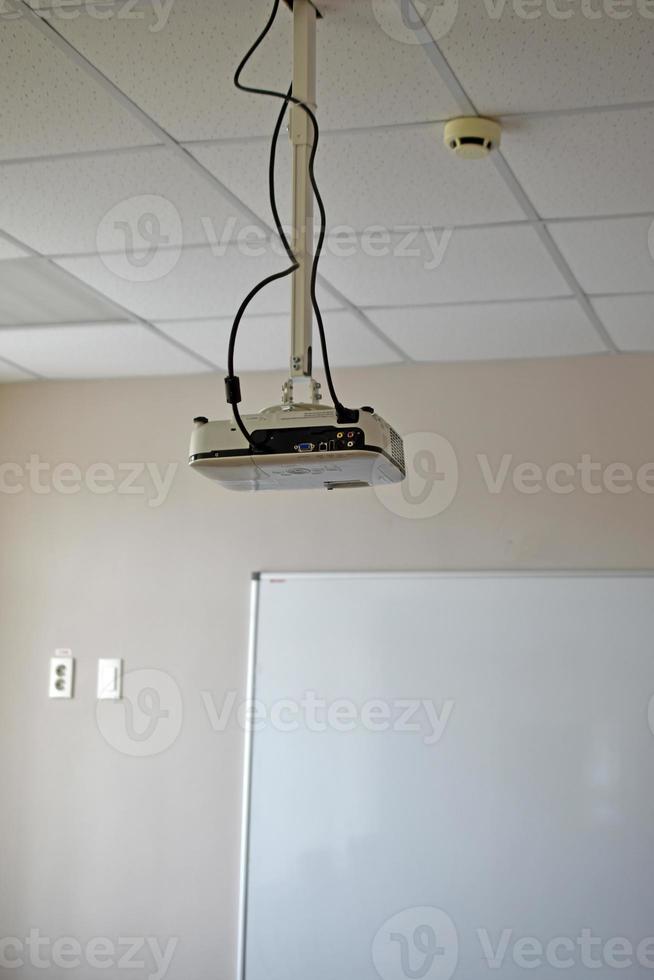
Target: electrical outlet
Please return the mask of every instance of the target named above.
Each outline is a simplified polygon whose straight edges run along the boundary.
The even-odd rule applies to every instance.
[[[73,699],[75,663],[70,651],[57,650],[55,656],[50,659],[49,697],[59,699]]]

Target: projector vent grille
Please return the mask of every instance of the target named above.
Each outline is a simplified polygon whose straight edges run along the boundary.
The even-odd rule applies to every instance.
[[[395,464],[405,473],[405,459],[404,454],[403,441],[399,434],[382,418],[375,413],[375,418],[383,430],[386,442],[386,448],[389,449],[391,458]]]
[[[391,448],[391,454],[393,459],[402,470],[404,470],[405,466],[403,443],[401,438],[389,425],[389,429]]]

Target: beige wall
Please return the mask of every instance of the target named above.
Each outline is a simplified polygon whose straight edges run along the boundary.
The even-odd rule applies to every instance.
[[[384,502],[368,491],[231,496],[191,472],[183,465],[193,415],[223,415],[222,380],[216,377],[120,382],[43,383],[0,387],[0,462],[24,466],[32,454],[47,464],[74,463],[85,473],[94,462],[180,464],[165,502],[153,508],[144,493],[58,493],[44,470],[38,479],[49,492],[37,493],[15,467],[2,469],[3,489],[24,481],[22,492],[0,494],[0,632],[4,682],[0,688],[1,765],[3,774],[1,936],[25,937],[33,927],[47,937],[155,937],[180,939],[168,976],[174,980],[232,978],[234,968],[242,737],[236,724],[214,732],[200,693],[209,692],[218,708],[229,690],[243,691],[250,574],[261,569],[647,568],[654,565],[654,497],[637,487],[626,493],[586,491],[521,493],[512,484],[512,467],[502,492],[488,492],[477,457],[484,453],[494,471],[509,454],[513,464],[577,463],[585,453],[604,466],[621,461],[636,470],[654,458],[654,357],[608,357],[527,363],[406,367],[340,373],[345,401],[372,403],[403,432],[438,432],[452,444],[460,467],[458,493],[444,513],[422,519],[396,515],[398,495]],[[131,758],[109,746],[95,720],[95,660],[102,656],[123,656],[128,669],[154,668],[172,676],[182,692],[185,720],[173,747],[155,757]],[[55,647],[72,647],[78,659],[77,697],[70,703],[46,699],[48,657]],[[243,378],[250,410],[278,400],[279,375]],[[641,484],[654,490],[654,471],[641,470]],[[452,468],[427,507],[453,482]],[[400,503],[406,515],[420,513],[419,504]],[[44,976],[37,968],[14,972],[15,976]],[[112,969],[97,972],[107,978],[126,974]]]

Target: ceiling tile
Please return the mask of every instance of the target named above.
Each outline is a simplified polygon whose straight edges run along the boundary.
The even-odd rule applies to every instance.
[[[393,32],[388,32],[385,16],[390,2],[396,6],[396,0],[360,0],[360,2],[346,2],[326,13],[318,28],[318,102],[320,123],[326,128],[339,129],[443,119],[457,113],[457,105],[443,82],[434,73],[418,46],[398,41]]]
[[[0,359],[0,383],[16,382],[33,380],[32,376],[16,367]]]
[[[346,311],[335,311],[324,315],[325,326],[331,365],[336,366],[358,366],[391,363],[399,359],[390,348],[352,314]],[[288,316],[270,316],[245,319],[239,332],[236,357],[238,370],[253,370],[287,369],[289,361],[290,334]],[[167,334],[221,367],[225,367],[231,321],[208,320],[184,322],[158,322],[157,326]],[[323,366],[318,334],[314,326],[314,361],[317,367]]]
[[[606,105],[654,100],[654,73],[651,68],[654,57],[654,7],[646,0],[616,4],[597,0],[571,3],[567,0],[485,0],[475,3],[446,0],[446,6],[458,8],[454,26],[438,41],[447,59],[479,112],[494,115],[515,112]]]
[[[9,326],[39,323],[68,323],[116,319],[115,308],[100,297],[94,297],[87,288],[77,283],[69,276],[46,260],[34,259],[17,259],[0,262],[0,324]]]
[[[617,346],[621,351],[654,351],[654,295],[595,298],[593,305]]]
[[[552,235],[584,290],[589,293],[623,293],[654,290],[654,227],[650,218],[637,218],[554,223],[548,226]]]
[[[16,19],[4,12],[0,34],[0,85],[3,95],[0,105],[0,159],[31,157],[123,146],[144,145],[156,142],[155,138],[93,80],[20,16]]]
[[[328,245],[323,262],[324,275],[354,302],[366,306],[393,306],[500,299],[512,299],[569,295],[566,285],[532,227],[507,227],[431,232],[425,232],[412,239],[404,235],[392,235],[383,243],[375,242],[375,255],[369,243],[362,243],[355,254],[342,257],[336,255],[333,244]]]
[[[106,323],[101,324],[0,329],[0,357],[5,356],[47,378],[89,378],[122,377],[199,373],[208,370],[199,361],[146,328],[137,324]]]
[[[114,265],[114,255],[92,256],[58,260],[58,264],[111,299],[148,320],[209,317],[214,316],[225,317],[235,314],[250,289],[268,275],[285,268],[284,257],[259,244],[247,249],[231,246],[214,255],[211,248],[190,248],[172,253],[169,265],[160,267],[161,277],[150,281],[136,281],[139,270],[130,270],[131,279],[124,278],[125,270],[122,265]],[[288,278],[273,283],[261,292],[250,306],[251,313],[287,313],[290,309],[291,283]],[[319,288],[318,295],[323,308],[332,309],[340,305]]]
[[[414,359],[422,361],[449,361],[548,357],[591,353],[606,350],[576,300],[565,300],[463,305],[367,311],[370,318]]]
[[[146,4],[138,16],[117,16],[101,21],[86,14],[58,25],[63,34],[167,130],[180,140],[209,139],[270,133],[278,109],[272,100],[239,92],[232,85],[232,73],[265,24],[269,7],[256,0],[186,0],[160,5],[167,12],[160,17],[155,4]],[[399,42],[385,31],[375,16],[381,0],[372,5],[366,2],[348,3],[328,13],[318,26],[318,96],[321,124],[326,128],[344,128],[444,118],[457,110],[454,102],[417,47]],[[291,80],[291,18],[282,4],[276,25],[248,67],[247,82],[285,91]]]
[[[26,257],[28,253],[4,238],[0,237],[0,261],[8,259],[20,258],[21,257]]]
[[[80,157],[72,164],[70,159],[31,162],[0,167],[0,180],[4,188],[2,211],[3,228],[38,251],[48,254],[103,252],[134,250],[137,267],[146,271],[157,255],[159,242],[167,248],[173,245],[233,240],[247,223],[242,216],[210,181],[197,175],[171,150],[160,148]]]
[[[353,133],[327,133],[321,138],[316,173],[327,211],[329,227],[344,226],[358,231],[381,224],[389,228],[408,225],[433,226],[520,220],[525,216],[490,161],[462,161],[449,152],[443,144],[441,127],[434,126],[408,127]],[[245,142],[191,147],[193,153],[233,191],[267,221],[271,221],[268,194],[268,151],[266,143],[254,144]],[[278,202],[282,214],[291,222],[291,154],[286,138],[279,151],[277,171]]]
[[[503,150],[514,172],[539,213],[545,217],[562,217],[654,211],[654,170],[651,164],[654,153],[654,108],[593,113],[522,120],[508,131],[503,142]]]

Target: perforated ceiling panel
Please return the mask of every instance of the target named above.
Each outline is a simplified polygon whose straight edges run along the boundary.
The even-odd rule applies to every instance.
[[[397,127],[351,133],[327,133],[324,137],[317,171],[328,214],[330,229],[346,227],[361,231],[374,226],[389,228],[406,225],[419,226],[460,225],[518,220],[523,217],[520,207],[492,166],[479,166],[471,183],[471,171],[449,152],[442,143],[441,128],[435,125]],[[224,182],[228,182],[238,195],[251,203],[262,217],[267,218],[270,210],[267,195],[267,154],[264,144],[247,144],[232,144],[194,147],[192,152]],[[290,213],[290,149],[284,145],[280,154],[278,170],[281,185],[280,200],[284,213]],[[425,175],[433,168],[438,177],[431,187],[425,184]],[[389,186],[391,174],[396,175],[396,187]]]
[[[20,238],[32,248],[49,255],[102,252],[131,248],[146,255],[151,247],[165,248],[204,244],[210,239],[223,243],[235,240],[251,223],[214,182],[209,183],[193,172],[167,147],[159,147],[82,157],[74,162],[74,172],[69,158],[28,161],[5,168],[3,176],[3,217],[5,230]]]
[[[324,16],[318,27],[318,100],[323,132],[317,167],[328,209],[329,234],[321,267],[319,298],[326,311],[337,364],[392,364],[398,359],[436,360],[558,356],[654,349],[654,169],[650,164],[654,143],[654,20],[648,3],[555,2],[496,0],[320,0]],[[284,267],[285,256],[274,236],[267,192],[268,141],[278,107],[272,101],[238,93],[232,87],[233,70],[267,19],[273,0],[136,0],[31,0],[33,11],[17,0],[17,15],[1,20],[0,40],[0,381],[38,374],[60,377],[171,373],[224,367],[228,323],[245,293],[261,276]],[[291,283],[277,282],[258,297],[243,328],[241,362],[248,368],[284,367]],[[442,146],[442,122],[460,113],[491,113],[503,122],[502,148],[483,161],[461,161]],[[284,6],[272,33],[248,68],[247,79],[253,83],[286,89],[291,73],[291,15]],[[278,155],[279,202],[284,222],[290,224],[290,153],[285,139]]]
[[[654,21],[651,5],[644,3],[614,4],[590,1],[583,3],[554,2],[514,3],[507,0],[471,2],[444,0],[445,7],[457,8],[451,29],[442,33],[438,41],[454,72],[481,113],[500,114],[623,104],[654,100],[654,73],[651,68],[654,57]]]
[[[60,51],[31,28],[24,18],[9,16],[8,10],[3,10],[0,25],[0,84],[3,94],[0,104],[0,160],[94,150],[155,142],[151,134],[117,106],[115,101],[98,83],[91,80]]]

